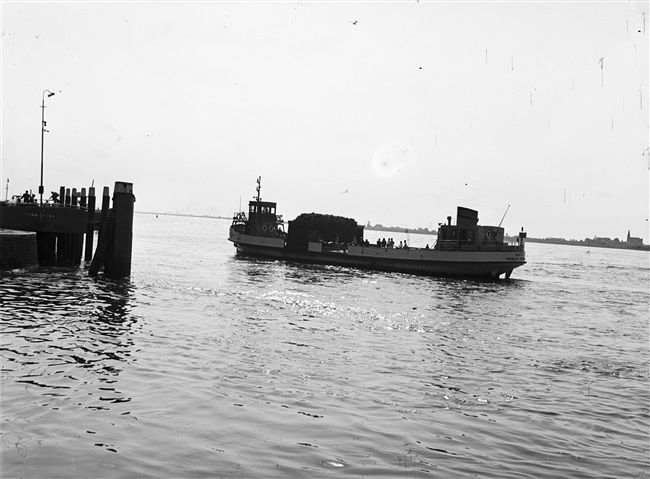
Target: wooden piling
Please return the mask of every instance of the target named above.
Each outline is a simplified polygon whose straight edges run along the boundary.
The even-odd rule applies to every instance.
[[[63,259],[64,255],[65,234],[63,233],[57,233],[57,238],[56,242],[57,246],[56,249],[56,253],[57,261],[61,261]]]
[[[95,187],[90,187],[89,189],[87,206],[88,204],[88,220],[86,234],[85,250],[84,261],[92,261],[92,253],[94,237],[94,229],[95,207]]]
[[[50,233],[37,233],[37,244],[39,263],[43,265],[47,264],[51,264],[56,262],[56,241],[57,237],[56,234]]]
[[[112,210],[111,210],[102,225],[99,233],[98,244],[89,269],[89,275],[96,276],[102,267],[104,267],[108,262],[108,258],[112,241],[112,234],[114,223],[114,216]]]
[[[84,233],[73,233],[72,236],[71,263],[77,265],[81,263],[83,252],[84,243],[83,240]],[[72,207],[85,208],[86,205],[85,188],[82,188],[79,192],[75,187],[72,191]]]
[[[107,201],[108,193],[108,188],[104,186],[100,231],[97,246],[89,270],[89,275],[93,276],[97,275],[102,267],[104,267],[104,276],[113,279],[122,278],[130,275],[131,271],[133,224],[135,196],[133,194],[133,183],[121,182],[116,182],[113,197],[113,207],[109,210]],[[89,198],[94,198],[94,190]]]
[[[64,238],[65,236],[65,241],[64,258],[66,262],[70,262],[72,257],[73,245],[73,235],[70,233],[65,233]]]
[[[114,187],[113,204],[114,218],[113,239],[108,261],[105,268],[106,276],[113,278],[122,278],[130,275],[131,269],[133,228],[133,223],[135,196],[133,194],[133,187],[132,183],[122,182],[116,182]]]
[[[76,233],[75,236],[75,243],[73,263],[77,265],[81,263],[83,255],[84,245],[84,233]]]
[[[100,229],[99,230],[101,235],[104,229],[103,226],[105,223],[108,213],[110,206],[110,201],[109,188],[105,186],[103,189],[103,195],[102,200]]]

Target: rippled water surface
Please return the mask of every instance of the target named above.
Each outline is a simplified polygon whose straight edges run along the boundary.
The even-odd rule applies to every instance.
[[[528,264],[514,271],[512,280],[495,283],[442,279],[239,258],[227,238],[228,221],[138,214],[135,218],[133,269],[131,279],[118,282],[88,277],[85,268],[33,269],[0,275],[2,382],[2,477],[280,477],[649,477],[649,253],[528,243]],[[408,235],[409,243],[416,246],[434,242],[430,237]],[[379,235],[402,240],[406,235],[367,231],[370,241]]]

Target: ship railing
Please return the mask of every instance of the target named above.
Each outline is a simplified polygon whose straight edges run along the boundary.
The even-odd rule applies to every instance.
[[[80,204],[74,205],[70,204],[50,203],[44,203],[43,202],[42,207],[49,208],[68,208],[77,209],[88,210],[87,206],[81,206]]]
[[[438,239],[434,247],[435,249],[444,250],[460,250],[463,246],[461,240],[442,240]]]
[[[347,243],[342,242],[330,241],[322,241],[321,239],[322,247],[323,251],[332,252],[338,252],[342,253],[347,252]]]
[[[56,203],[45,201],[41,204],[37,202],[32,203],[18,202],[4,200],[0,201],[0,205],[1,204],[12,207],[18,207],[22,208],[27,207],[59,208],[66,208],[84,210],[88,210],[87,206],[81,206],[80,204],[72,205],[74,204]]]
[[[523,245],[512,245],[504,243],[489,243],[479,244],[457,240],[438,240],[435,246],[435,249],[449,251],[494,251],[507,252],[524,251]]]

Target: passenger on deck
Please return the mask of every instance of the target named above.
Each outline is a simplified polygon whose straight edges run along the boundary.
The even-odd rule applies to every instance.
[[[381,247],[381,239],[378,239],[377,242],[377,247]]]
[[[23,203],[31,203],[32,201],[32,197],[27,190],[26,190],[24,194],[22,195],[22,199]]]
[[[408,249],[407,240],[404,240],[404,244],[403,247],[404,249]]]
[[[383,238],[381,242],[381,246],[382,248],[386,248],[387,243],[385,238]]]
[[[365,247],[369,247],[369,243],[368,239],[365,239],[364,244]]]
[[[398,247],[400,249],[404,248],[403,247],[401,239]]]
[[[387,246],[392,249],[394,246],[394,242],[392,238],[389,238]]]

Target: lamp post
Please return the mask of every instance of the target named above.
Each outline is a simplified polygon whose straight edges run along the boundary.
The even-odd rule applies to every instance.
[[[55,93],[48,90],[44,90],[42,96],[42,127],[41,150],[40,175],[40,184],[39,188],[40,202],[41,207],[43,203],[43,194],[44,190],[43,181],[43,162],[44,140],[44,136],[46,123],[44,119],[45,102],[44,102],[46,92],[48,97],[54,96]]]

